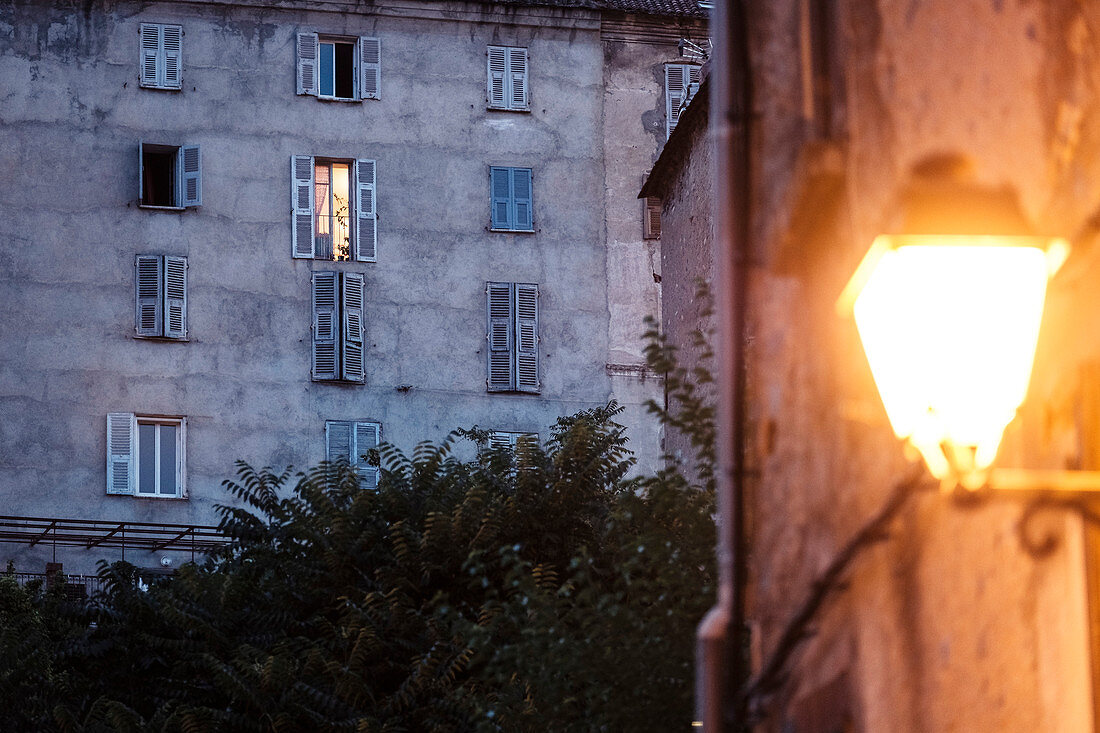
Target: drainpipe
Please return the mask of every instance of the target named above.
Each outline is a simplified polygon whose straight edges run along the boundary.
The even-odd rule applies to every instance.
[[[716,446],[718,599],[697,629],[697,657],[696,721],[706,733],[740,733],[746,721],[746,705],[741,693],[747,677],[743,635],[747,559],[744,534],[745,356],[750,223],[750,122],[752,94],[746,21],[748,0],[716,0],[711,25],[715,38],[715,65],[710,78],[710,128],[716,161],[714,257],[716,265],[717,349],[718,391]]]

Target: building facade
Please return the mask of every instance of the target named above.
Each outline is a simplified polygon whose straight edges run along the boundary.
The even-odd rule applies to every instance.
[[[329,457],[356,460],[381,440],[405,449],[472,424],[503,433],[547,433],[556,417],[619,399],[641,471],[658,465],[661,433],[643,403],[661,394],[661,381],[641,368],[641,318],[659,308],[659,243],[644,238],[637,186],[665,140],[665,65],[679,63],[678,39],[706,36],[702,15],[690,5],[580,7],[562,4],[480,3],[200,2],[115,4],[78,11],[66,3],[12,2],[0,8],[0,74],[6,94],[0,164],[2,349],[0,377],[0,501],[3,515],[188,526],[214,524],[236,461],[303,469]],[[0,549],[22,570],[59,554],[44,537],[32,545],[25,533]],[[124,555],[106,544],[63,551],[67,570]],[[182,557],[146,548],[125,558],[140,565]]]

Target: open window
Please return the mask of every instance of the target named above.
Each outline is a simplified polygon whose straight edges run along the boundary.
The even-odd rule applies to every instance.
[[[292,156],[292,257],[337,261],[355,260],[369,262],[376,262],[376,176],[374,160],[347,160]]]
[[[201,153],[198,145],[170,145],[146,143],[142,140],[139,144],[139,194],[141,207],[179,210],[185,208],[201,206]]]
[[[371,37],[330,36],[307,32],[297,34],[297,94],[314,96],[323,99],[343,101],[351,101],[380,98],[380,39]]]
[[[132,413],[109,413],[107,417],[107,493],[145,498],[185,498],[185,418],[176,416],[136,415]]]

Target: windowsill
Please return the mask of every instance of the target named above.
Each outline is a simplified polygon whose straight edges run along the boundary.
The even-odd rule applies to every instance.
[[[494,228],[490,227],[489,231],[497,233],[527,234],[535,234],[537,230],[533,229],[526,230],[508,229]]]
[[[171,206],[159,206],[140,203],[138,208],[144,209],[164,211],[170,211],[181,212],[186,211],[187,207]]]
[[[187,337],[179,338],[175,337],[153,336],[134,334],[133,338],[137,340],[154,341],[168,342],[185,343],[191,340]]]
[[[526,108],[513,108],[505,107],[487,106],[487,111],[512,112],[521,113],[525,113],[529,114],[532,111],[530,107]]]
[[[142,499],[163,500],[172,501],[170,500],[183,501],[188,500],[188,496],[168,495],[140,494],[136,493],[131,495],[123,495],[133,499]]]
[[[312,382],[323,384],[330,384],[344,386],[355,386],[357,387],[365,385],[365,381],[355,381],[339,379],[320,379],[315,377],[311,377]]]
[[[166,87],[142,84],[139,83],[140,88],[145,89],[156,91],[178,92],[182,92],[183,90],[182,86],[178,87]]]
[[[321,101],[328,102],[357,103],[365,101],[364,99],[356,98],[344,98],[316,95],[316,98]]]
[[[536,392],[528,391],[524,390],[506,389],[495,390],[487,389],[487,394],[514,395],[522,395],[541,396],[541,387],[540,390]]]

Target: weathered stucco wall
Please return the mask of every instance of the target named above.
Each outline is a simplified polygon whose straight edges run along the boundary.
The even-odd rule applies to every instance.
[[[638,180],[645,164],[604,158],[605,80],[599,16],[591,11],[438,3],[356,6],[353,12],[324,12],[315,4],[286,3],[278,8],[216,3],[119,3],[76,11],[68,3],[16,2],[0,7],[0,81],[4,142],[0,147],[0,300],[6,313],[0,324],[0,499],[4,514],[215,524],[214,504],[229,499],[218,484],[234,473],[233,461],[304,468],[323,459],[325,419],[379,420],[386,440],[405,448],[463,426],[546,433],[556,417],[605,403],[614,393],[607,371],[611,290],[633,287],[626,278],[608,282],[605,217],[605,165],[635,165]],[[376,265],[291,259],[289,159],[296,154],[377,160],[378,258]],[[113,411],[187,416],[187,501],[105,496],[105,414]],[[366,287],[366,386],[343,386],[310,381],[310,275],[319,269],[364,273]],[[485,393],[485,281],[540,283],[540,396]],[[295,34],[297,30],[380,37],[382,46],[381,100],[330,104],[295,94]],[[134,339],[134,256],[142,252],[188,256],[188,343]],[[201,145],[203,206],[180,213],[138,208],[138,141],[150,143]],[[535,234],[489,233],[488,170],[489,164],[533,167]],[[154,91],[138,86],[138,28],[143,21],[183,25],[183,91]],[[486,45],[520,45],[529,49],[531,113],[486,111]],[[635,409],[636,450],[652,464],[659,452],[653,420]],[[2,550],[20,566],[37,565],[50,551],[7,544]],[[628,306],[652,307],[651,287]],[[70,554],[67,569],[93,559]]]

